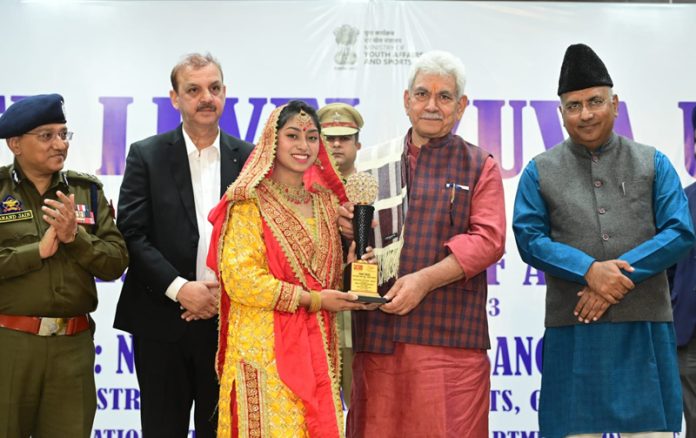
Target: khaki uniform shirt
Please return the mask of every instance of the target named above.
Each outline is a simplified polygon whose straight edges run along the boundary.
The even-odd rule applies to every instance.
[[[112,211],[104,196],[101,183],[96,177],[72,171],[62,171],[54,174],[51,185],[44,195],[40,195],[31,181],[25,177],[16,162],[12,165],[0,167],[0,314],[51,317],[73,317],[94,311],[98,302],[94,277],[107,281],[117,279],[124,271],[129,262],[125,243],[115,224]],[[87,217],[92,213],[96,219],[96,224],[80,223],[75,240],[68,244],[59,243],[58,251],[52,256],[42,260],[39,254],[39,241],[48,228],[41,209],[45,198],[58,199],[56,195],[57,190],[75,195],[75,207],[78,214]],[[97,205],[92,205],[94,197]]]

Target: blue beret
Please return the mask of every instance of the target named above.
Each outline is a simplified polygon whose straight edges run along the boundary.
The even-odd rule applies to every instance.
[[[692,110],[691,116],[692,124],[692,129],[696,131],[696,108],[695,106]]]
[[[62,123],[67,123],[63,109],[63,97],[58,94],[47,94],[26,97],[9,106],[5,112],[0,117],[0,139],[14,137],[22,135],[39,126],[47,124]]]

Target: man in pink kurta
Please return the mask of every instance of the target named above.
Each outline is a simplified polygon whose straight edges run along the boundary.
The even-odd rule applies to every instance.
[[[400,182],[380,191],[383,198],[403,196],[403,204],[378,214],[380,225],[375,231],[378,260],[382,263],[381,290],[390,301],[381,307],[381,312],[362,312],[354,317],[354,350],[352,403],[348,418],[348,437],[487,437],[490,381],[490,367],[486,353],[490,346],[486,314],[487,286],[485,269],[500,258],[504,252],[505,220],[502,180],[497,162],[487,152],[451,133],[466,108],[463,67],[458,59],[446,52],[428,52],[417,59],[412,68],[409,87],[404,93],[404,105],[412,125],[405,138],[392,146],[395,152],[390,175],[400,175]],[[382,183],[384,169],[373,169]]]

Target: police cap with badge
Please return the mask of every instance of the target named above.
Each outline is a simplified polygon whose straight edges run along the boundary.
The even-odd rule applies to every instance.
[[[322,133],[325,136],[336,136],[351,135],[359,132],[364,123],[361,115],[356,109],[349,105],[344,103],[337,102],[326,105],[317,112],[320,122]]]
[[[0,117],[0,139],[3,139],[20,136],[39,126],[58,123],[66,123],[65,113],[63,107],[64,100],[62,96],[58,94],[45,94],[26,97],[12,104]]]

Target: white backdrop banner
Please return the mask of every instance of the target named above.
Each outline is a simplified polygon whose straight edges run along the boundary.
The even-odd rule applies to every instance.
[[[402,104],[409,66],[416,55],[432,49],[448,50],[460,57],[467,66],[469,106],[456,133],[493,153],[503,169],[508,225],[507,252],[502,260],[490,268],[488,309],[492,346],[489,354],[492,366],[490,429],[491,438],[536,438],[544,307],[544,276],[520,260],[509,223],[519,174],[530,159],[565,138],[555,93],[565,47],[581,41],[593,47],[608,67],[621,103],[616,129],[619,133],[656,147],[669,157],[686,186],[696,174],[690,112],[696,104],[696,57],[692,56],[696,5],[662,5],[422,1],[391,2],[243,1],[7,1],[0,3],[0,55],[0,113],[23,96],[58,91],[65,97],[69,127],[76,133],[66,167],[98,175],[105,184],[106,195],[116,203],[129,143],[174,128],[181,120],[168,99],[170,69],[185,53],[209,51],[222,62],[228,98],[220,126],[229,133],[254,143],[272,108],[298,97],[317,107],[340,100],[355,105],[367,121],[360,139],[367,150],[405,133],[409,125]],[[130,335],[111,328],[122,281],[99,284],[100,304],[94,315],[97,322],[95,372],[98,390],[98,410],[92,435],[96,438],[140,438],[139,399]],[[0,161],[6,165],[12,158],[6,147],[0,148]]]

